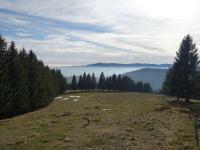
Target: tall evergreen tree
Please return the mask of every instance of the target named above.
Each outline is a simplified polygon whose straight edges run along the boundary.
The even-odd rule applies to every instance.
[[[141,92],[145,91],[144,90],[143,87],[143,82],[140,81],[136,83],[136,91]]]
[[[117,79],[116,74],[113,74],[112,77],[112,85],[111,86],[112,90],[116,90],[117,88]]]
[[[44,72],[45,70],[45,79],[44,79],[46,84],[46,88],[48,97],[48,99],[53,99],[56,95],[56,89],[54,85],[54,81],[53,77],[54,79],[53,75],[50,70],[49,67],[46,66]],[[64,81],[65,83],[67,82],[65,81]]]
[[[55,96],[64,92],[67,87],[67,83],[66,79],[62,74],[60,70],[49,69],[49,67],[45,66],[42,61],[38,61],[36,56],[31,50],[28,55],[24,49],[19,52],[15,46],[15,43],[12,41],[8,49],[7,50],[7,45],[4,39],[0,35],[0,96],[0,117],[5,117],[11,115],[15,115],[29,111],[34,110],[43,106],[47,105]]]
[[[121,90],[127,91],[131,91],[131,88],[132,82],[130,78],[126,76],[124,76],[122,77],[121,86]]]
[[[17,77],[18,75],[17,69],[18,65],[19,65],[17,61],[18,61],[18,53],[16,48],[15,45],[14,41],[12,41],[8,49],[8,59],[7,57],[8,65],[8,77],[10,82],[10,86],[12,90],[12,92],[10,93],[12,96],[13,102],[12,113],[14,114],[18,113],[16,111],[19,109],[14,105],[16,105],[18,100],[17,98],[18,86],[19,82]]]
[[[87,88],[87,76],[85,72],[84,72],[82,80],[82,88],[85,89]]]
[[[152,91],[152,89],[149,83],[144,83],[143,91],[146,92],[151,93]]]
[[[93,89],[93,91],[96,87],[97,86],[95,74],[93,72],[91,82],[91,89]]]
[[[81,74],[79,77],[78,85],[78,89],[84,90],[83,89],[83,78]]]
[[[87,90],[92,89],[92,85],[91,76],[92,75],[88,74],[86,80],[86,88]]]
[[[29,94],[30,102],[30,110],[36,110],[34,109],[38,108],[38,100],[39,100],[38,96],[37,96],[40,91],[39,90],[40,87],[38,87],[39,85],[39,83],[41,79],[39,79],[39,77],[40,69],[38,65],[38,61],[36,56],[33,52],[32,50],[30,51],[29,52],[27,60],[28,58],[28,75],[29,81],[28,79],[29,90],[30,96]]]
[[[180,45],[179,51],[177,53],[177,57],[176,55],[175,61],[172,67],[168,73],[163,89],[167,89],[169,93],[169,94],[173,95],[177,97],[177,99],[181,98],[185,98],[188,103],[190,101],[188,100],[196,95],[195,90],[196,92],[197,72],[197,67],[200,62],[199,61],[198,51],[195,44],[194,43],[192,37],[189,35],[187,35],[182,41]]]
[[[98,84],[98,88],[102,90],[106,88],[106,81],[103,71],[100,76]]]
[[[121,75],[118,75],[117,78],[117,90],[120,90],[122,88],[121,85],[122,79]]]
[[[10,86],[10,81],[8,77],[8,65],[7,58],[8,60],[7,53],[7,44],[5,40],[5,38],[4,40],[0,34],[0,69],[1,67],[0,72],[0,117],[4,116],[9,113],[12,107],[13,103],[12,94],[12,90]]]
[[[14,109],[15,113],[23,113],[28,111],[29,109],[30,102],[29,98],[28,79],[28,69],[27,58],[27,54],[24,48],[23,48],[22,52],[21,50],[20,52],[16,62],[16,68],[17,66],[16,73],[16,78],[15,80],[17,81],[16,94],[16,100],[14,102]]]
[[[78,89],[77,88],[77,84],[76,77],[74,74],[72,80],[71,84],[71,88],[74,90]]]

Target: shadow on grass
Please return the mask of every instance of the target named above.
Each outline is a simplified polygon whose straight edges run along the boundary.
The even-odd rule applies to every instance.
[[[174,100],[170,100],[172,101],[166,101],[172,106],[181,108],[180,112],[181,111],[183,113],[189,113],[187,114],[191,115],[196,118],[200,118],[200,101],[196,100],[192,100],[189,102],[187,102],[183,100],[178,100],[180,101]],[[188,110],[190,111],[187,111]]]

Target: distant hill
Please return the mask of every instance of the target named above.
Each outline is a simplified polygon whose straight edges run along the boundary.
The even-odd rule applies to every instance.
[[[114,63],[97,63],[93,64],[85,65],[88,67],[167,67],[167,68],[171,66],[171,64],[153,64],[139,63],[126,64]]]
[[[165,79],[166,75],[168,69],[151,68],[146,68],[138,70],[125,73],[122,75],[125,75],[136,81],[150,82],[149,83],[151,84],[152,88],[156,90],[161,89],[163,83]],[[67,81],[70,83],[72,79],[72,76],[68,76],[70,77],[67,77]],[[200,71],[200,67],[198,67],[197,70]],[[78,81],[79,76],[76,76]],[[98,77],[97,78],[98,80]]]
[[[128,72],[123,75],[125,75],[136,81],[150,82],[149,83],[151,84],[152,88],[156,90],[161,89],[163,82],[165,79],[167,71],[167,69],[158,69],[144,68],[146,69],[135,70],[137,71]]]

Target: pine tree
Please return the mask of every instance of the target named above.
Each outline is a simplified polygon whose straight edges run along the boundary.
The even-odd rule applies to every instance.
[[[46,66],[44,69],[46,70],[44,70],[45,72],[45,79],[44,79],[46,84],[46,88],[48,97],[48,100],[51,100],[56,96],[56,91],[53,80],[54,80],[53,77],[53,75],[50,70],[49,67]],[[46,102],[48,103],[50,101]]]
[[[22,51],[20,51],[19,55],[16,62],[16,78],[15,80],[17,81],[16,96],[16,100],[14,102],[14,109],[15,113],[23,113],[28,111],[29,109],[30,102],[29,97],[28,74],[27,54],[24,48]]]
[[[98,88],[102,90],[106,88],[106,82],[105,77],[103,71],[100,76],[100,78],[98,84]]]
[[[64,92],[68,85],[66,78],[62,74],[60,70],[49,69],[49,67],[45,66],[42,61],[38,61],[36,56],[31,50],[28,55],[24,49],[18,53],[17,49],[14,42],[12,41],[8,49],[5,41],[0,35],[0,96],[0,117],[5,117],[11,115],[15,115],[36,109],[44,106],[51,102],[55,96]]]
[[[76,90],[77,89],[77,85],[76,76],[74,74],[72,80],[71,85],[71,89]]]
[[[92,86],[91,75],[89,73],[86,78],[86,89],[89,90],[93,87]]]
[[[97,85],[96,86],[97,82],[96,84],[96,78],[94,73],[92,74],[91,85],[91,89],[95,90],[93,89],[95,89]]]
[[[35,90],[34,96],[35,96],[33,100],[34,100],[33,106],[35,110],[36,109],[46,106],[48,103],[48,98],[47,85],[47,81],[45,79],[45,73],[44,66],[43,62],[39,61],[37,63],[37,69],[38,73],[34,84],[34,88],[38,88],[36,89]]]
[[[0,117],[2,117],[8,114],[10,111],[12,107],[13,103],[12,95],[12,91],[10,85],[10,81],[8,77],[8,69],[7,54],[7,44],[5,40],[3,39],[1,35],[0,36],[0,69],[1,67],[0,72]]]
[[[188,103],[190,101],[188,100],[196,95],[195,91],[196,91],[197,74],[197,70],[196,70],[199,63],[199,59],[198,52],[196,46],[193,41],[192,37],[189,35],[187,35],[182,41],[180,45],[180,47],[171,70],[168,73],[164,86],[169,86],[167,87],[163,87],[163,89],[168,89],[168,92],[173,95],[177,97],[177,99],[181,98],[185,98]]]
[[[131,88],[132,82],[130,78],[126,76],[124,76],[122,77],[121,86],[121,90],[127,91],[131,91]]]
[[[142,91],[149,93],[151,93],[153,91],[150,84],[148,83],[144,83],[144,87],[143,88],[144,90]]]
[[[55,69],[51,69],[53,70],[50,70],[52,76],[53,86],[55,90],[54,89],[55,95],[59,95],[60,93],[60,88],[59,90],[60,85],[59,87],[59,82],[57,81],[59,81],[58,77],[59,79],[58,75],[58,71]]]
[[[110,76],[108,77],[106,77],[106,82],[105,80],[106,84],[105,82],[106,88],[107,90],[111,90],[112,84],[112,77]]]
[[[78,85],[78,89],[84,90],[83,89],[83,78],[81,74],[79,77]]]
[[[122,78],[121,75],[118,75],[117,78],[117,90],[121,90],[122,86],[121,88],[122,85],[121,84],[122,80],[121,82]]]
[[[134,80],[132,80],[131,83],[131,91],[136,91],[135,88],[136,88],[136,84]]]
[[[82,87],[83,89],[87,89],[87,77],[85,72],[84,72],[82,80]]]
[[[136,83],[136,91],[141,92],[145,91],[144,90],[143,87],[143,82],[140,81]]]
[[[113,74],[112,77],[112,85],[111,86],[112,90],[116,90],[117,88],[117,79],[116,74]]]
[[[19,82],[17,77],[18,73],[17,70],[18,64],[17,60],[18,62],[18,53],[16,48],[15,45],[14,41],[12,41],[8,49],[8,55],[7,59],[8,63],[8,76],[10,83],[10,88],[12,89],[12,93],[10,93],[12,97],[13,104],[12,111],[13,114],[17,114],[17,110],[19,109],[14,105],[16,105],[18,100],[17,97],[17,93],[19,91],[17,91]]]
[[[27,62],[28,60],[28,75],[29,81],[28,79],[29,90],[30,96],[29,94],[30,102],[30,110],[36,110],[34,109],[38,108],[38,103],[37,101],[39,100],[37,96],[37,93],[39,93],[39,88],[41,87],[38,87],[39,85],[38,81],[39,82],[40,82],[39,77],[40,69],[39,71],[38,61],[36,56],[33,52],[32,50],[31,50],[28,55]]]
[[[172,84],[173,86],[173,77],[172,79],[173,75],[173,70],[172,69],[174,68],[170,68],[167,72],[166,78],[163,84],[161,91],[161,93],[169,95],[175,95],[175,90],[176,92],[175,88],[174,90]]]

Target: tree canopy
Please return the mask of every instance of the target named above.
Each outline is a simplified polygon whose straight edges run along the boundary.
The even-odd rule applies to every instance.
[[[62,74],[60,70],[51,69],[43,64],[43,62],[37,59],[36,55],[34,54],[32,50],[27,53],[24,47],[22,50],[18,50],[15,45],[14,41],[8,46],[4,38],[0,35],[0,92],[0,118],[16,115],[37,109],[46,105],[53,100],[56,95],[60,94],[65,91],[67,87],[67,83],[66,79]]]
[[[172,67],[168,71],[162,90],[165,94],[172,95],[177,97],[177,99],[181,98],[185,98],[187,102],[191,98],[195,97],[197,95],[197,91],[198,77],[197,67],[200,62],[199,61],[198,48],[197,50],[196,45],[193,41],[193,39],[190,35],[186,35],[183,39],[180,45],[180,47],[176,55],[175,61]]]

